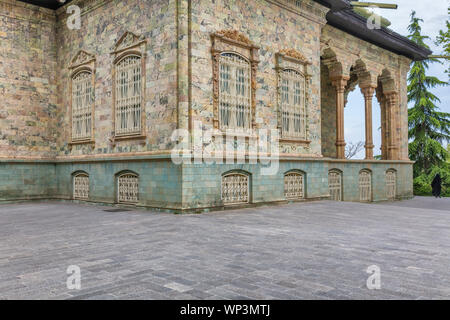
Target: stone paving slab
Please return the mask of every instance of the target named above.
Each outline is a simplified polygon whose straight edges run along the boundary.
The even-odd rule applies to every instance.
[[[124,212],[105,212],[106,207],[99,206],[48,202],[0,205],[0,299],[450,299],[450,199],[416,198],[409,201],[375,204],[336,202],[327,201],[289,204],[283,206],[255,208],[195,215],[176,215],[139,210]],[[367,268],[375,264],[381,268],[381,290],[370,290],[366,288]],[[66,271],[71,264],[81,268],[81,290],[68,290],[66,284],[67,276]]]

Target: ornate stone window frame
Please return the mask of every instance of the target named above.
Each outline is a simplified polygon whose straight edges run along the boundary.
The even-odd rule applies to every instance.
[[[125,170],[120,172],[116,174],[116,202],[120,204],[135,204],[139,203],[140,195],[139,191],[140,187],[140,179],[139,174],[129,170]]]
[[[360,198],[360,202],[372,202],[373,200],[373,180],[372,171],[368,169],[362,169],[359,173],[358,178],[358,182]]]
[[[233,170],[225,173],[221,176],[221,200],[225,206],[230,206],[242,204],[249,204],[251,201],[251,175],[245,171],[237,170]]]
[[[284,173],[284,195],[287,200],[302,200],[306,198],[306,173],[300,170],[293,169]]]
[[[114,134],[112,140],[114,145],[116,141],[127,140],[146,140],[146,127],[145,123],[146,107],[146,50],[147,40],[129,31],[126,31],[115,44],[114,49],[111,53],[113,55],[112,78],[113,119],[113,128]],[[141,113],[140,111],[141,119],[141,128],[140,132],[129,134],[116,134],[116,74],[117,64],[129,56],[137,56],[140,58],[141,66]]]
[[[91,144],[93,148],[95,144],[95,82],[96,60],[95,56],[81,49],[73,58],[69,67],[70,74],[69,85],[69,90],[70,96],[69,103],[70,125],[70,139],[69,146],[85,144]],[[88,72],[91,76],[92,92],[91,121],[91,136],[88,138],[73,139],[73,79],[82,72]]]
[[[396,200],[397,196],[397,172],[395,169],[391,168],[387,170],[386,170],[385,174],[386,184],[386,196],[389,201],[391,201]]]
[[[72,196],[74,200],[89,200],[90,192],[90,178],[88,173],[84,171],[77,171],[72,174]]]
[[[280,139],[281,142],[292,142],[308,145],[312,142],[309,138],[309,107],[311,98],[310,95],[310,83],[311,77],[310,66],[312,63],[300,52],[294,49],[285,49],[275,54],[276,61],[277,83],[277,121]],[[283,135],[282,124],[282,105],[281,101],[283,72],[287,71],[292,70],[302,75],[305,80],[304,95],[305,107],[306,139],[287,137]]]
[[[333,168],[328,171],[328,185],[330,193],[330,200],[339,201],[343,201],[343,173],[340,169]]]
[[[219,95],[220,90],[219,86],[220,68],[220,58],[222,54],[227,53],[235,54],[245,59],[250,62],[251,76],[250,86],[251,88],[251,130],[256,128],[255,114],[256,108],[256,89],[257,83],[256,78],[259,61],[258,57],[259,53],[259,47],[253,44],[246,36],[239,32],[234,30],[223,30],[215,33],[211,34],[212,46],[211,50],[213,62],[213,124],[214,128],[220,130],[219,115]]]

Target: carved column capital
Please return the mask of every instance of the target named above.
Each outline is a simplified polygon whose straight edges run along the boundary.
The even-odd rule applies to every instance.
[[[374,86],[368,86],[364,87],[361,87],[361,92],[364,96],[365,100],[372,100],[373,96],[375,92],[376,87]]]
[[[337,93],[344,93],[347,83],[350,78],[351,77],[347,76],[341,75],[342,76],[338,76],[331,78],[332,85],[336,88]]]

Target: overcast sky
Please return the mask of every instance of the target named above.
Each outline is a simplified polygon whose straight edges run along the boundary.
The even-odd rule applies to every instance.
[[[447,9],[450,5],[450,0],[421,0],[417,1],[407,0],[376,0],[371,2],[393,3],[398,4],[398,10],[378,9],[380,14],[390,20],[392,24],[389,28],[402,35],[408,35],[407,28],[410,22],[410,14],[414,9],[416,12],[416,16],[424,20],[422,24],[422,31],[424,35],[428,35],[431,39],[427,42],[434,54],[438,54],[442,53],[442,49],[435,46],[434,41],[440,30],[445,28],[445,23],[448,18]],[[346,142],[356,142],[365,140],[364,117],[364,100],[358,86],[357,89],[349,94],[348,104],[345,109],[345,136]],[[380,122],[380,107],[375,97],[373,103],[373,113],[374,155],[380,154],[381,139]],[[441,87],[431,91],[442,100],[438,105],[441,110],[446,112],[450,112],[450,87]],[[448,77],[444,72],[448,64],[440,65],[442,64],[431,64],[428,74],[435,76],[442,80],[447,81]],[[363,149],[356,158],[364,158],[365,154]]]

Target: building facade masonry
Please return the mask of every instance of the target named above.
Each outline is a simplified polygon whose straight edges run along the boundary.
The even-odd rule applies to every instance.
[[[386,201],[413,197],[412,164],[408,157],[407,76],[411,61],[424,59],[431,53],[385,27],[370,27],[365,18],[355,14],[347,0],[75,0],[59,5],[38,6],[29,1],[0,0],[0,202],[54,199],[130,205],[178,212],[210,210],[270,203],[324,199],[340,201]],[[347,95],[358,85],[365,99],[361,106],[365,111],[365,160],[345,160],[344,111]],[[372,116],[372,99],[379,99],[381,116],[382,160],[374,160]]]

